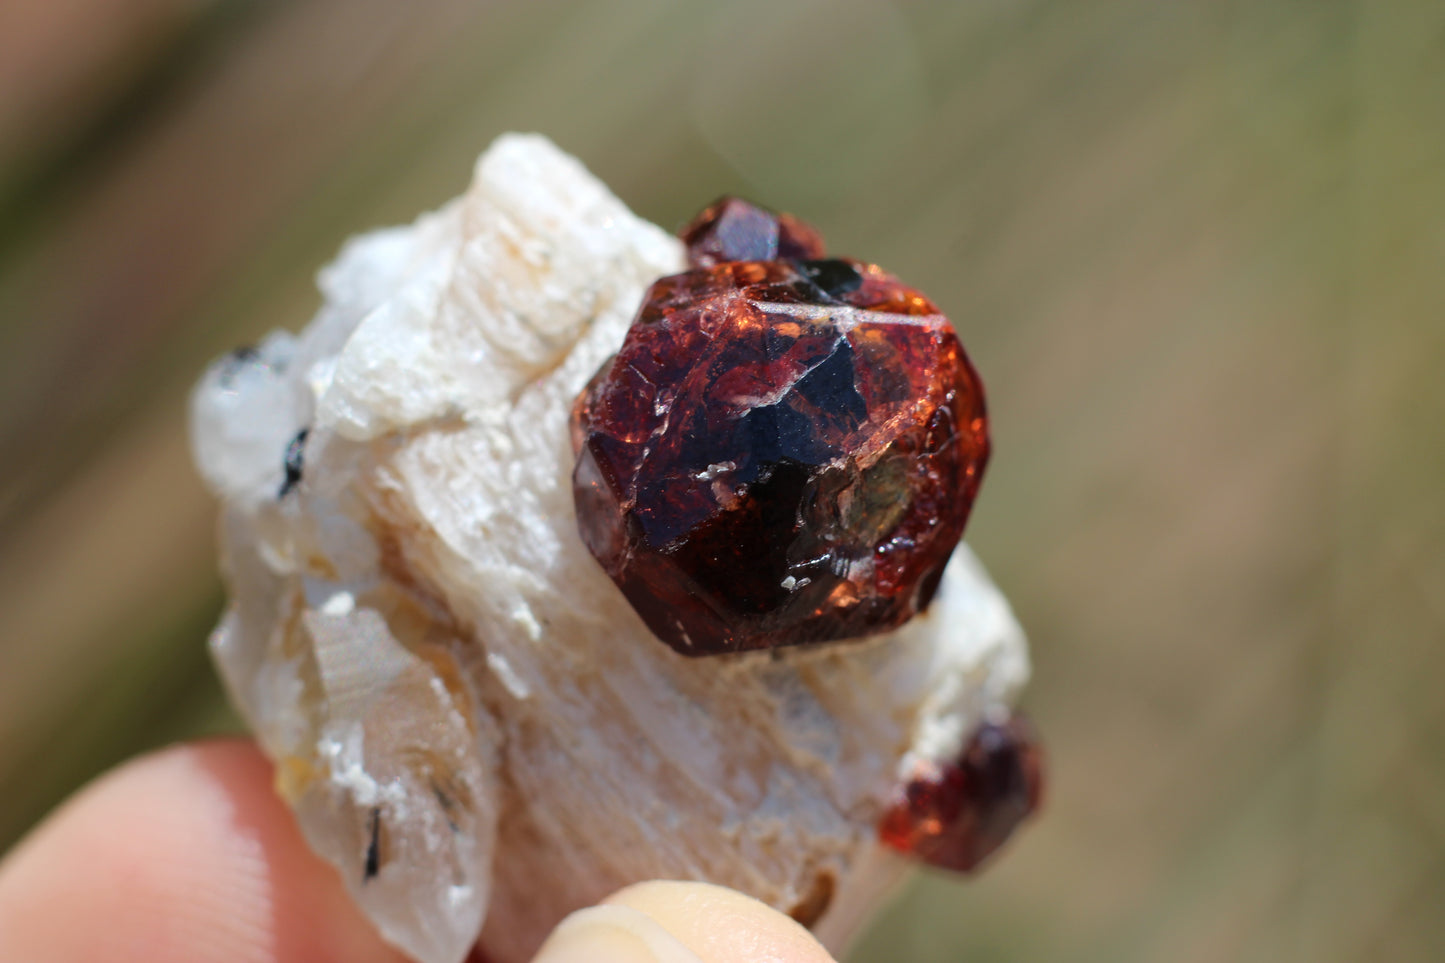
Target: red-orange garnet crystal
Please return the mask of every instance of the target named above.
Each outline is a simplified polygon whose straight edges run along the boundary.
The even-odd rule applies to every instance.
[[[880,838],[888,845],[931,865],[957,871],[969,871],[978,867],[1008,839],[1019,824],[1038,809],[1043,792],[1042,753],[1032,726],[1022,715],[1014,714],[1005,720],[986,722],[972,735],[957,758],[940,763],[922,763],[897,796],[880,824]]]
[[[927,298],[876,266],[848,259],[824,259],[817,233],[800,222],[724,200],[686,228],[694,270],[654,282],[619,352],[595,375],[574,408],[575,501],[581,538],[653,632],[681,654],[708,655],[859,637],[899,626],[928,605],[965,525],[990,448],[982,387],[948,319]]]

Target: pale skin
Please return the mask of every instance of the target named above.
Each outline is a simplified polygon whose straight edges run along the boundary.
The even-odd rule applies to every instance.
[[[405,958],[382,942],[345,895],[338,875],[305,847],[289,812],[271,791],[271,768],[252,744],[237,740],[181,746],[138,759],[99,779],[58,810],[0,862],[0,960],[57,963],[405,963]],[[652,882],[630,887],[562,922],[533,963],[832,963],[832,959],[802,927],[764,905],[732,891],[697,883]]]

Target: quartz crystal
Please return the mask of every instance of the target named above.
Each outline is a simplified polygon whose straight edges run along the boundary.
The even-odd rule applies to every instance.
[[[927,607],[968,516],[990,448],[982,388],[947,318],[927,299],[876,266],[843,259],[727,261],[663,279],[651,286],[625,341],[578,400],[574,437],[580,448],[574,483],[582,539],[657,636],[684,655],[704,655],[859,637],[896,627]],[[709,240],[710,259],[777,248],[776,236],[757,225]],[[701,223],[723,223],[731,216],[703,213]]]
[[[683,244],[630,211],[574,160],[539,136],[504,135],[482,156],[466,193],[413,224],[356,237],[320,275],[324,306],[301,332],[276,332],[214,364],[193,395],[192,440],[202,474],[221,502],[220,551],[230,603],[210,642],[228,691],[276,766],[277,789],[295,811],[302,830],[386,938],[423,963],[459,963],[477,943],[492,963],[524,963],[563,915],[645,878],[699,878],[740,889],[806,921],[835,952],[906,863],[880,841],[877,828],[898,784],[923,760],[952,758],[984,717],[1007,707],[1028,674],[1026,646],[1006,602],[964,546],[953,553],[931,607],[899,629],[856,642],[689,660],[660,644],[581,542],[573,508],[570,406],[591,377],[620,347],[650,283],[686,269]]]

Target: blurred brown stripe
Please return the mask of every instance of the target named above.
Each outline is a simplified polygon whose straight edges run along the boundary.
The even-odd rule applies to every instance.
[[[6,185],[0,192],[0,212],[9,212],[15,182],[29,180],[16,174],[23,170],[34,176],[67,157],[74,159],[75,147],[95,142],[90,131],[98,127],[115,127],[117,108],[130,102],[190,44],[187,36],[209,17],[208,5],[190,0],[12,0],[0,8],[0,185]],[[0,215],[0,224],[8,224],[9,218]]]

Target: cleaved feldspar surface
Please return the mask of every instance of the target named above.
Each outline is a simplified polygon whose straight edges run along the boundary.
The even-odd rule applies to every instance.
[[[228,691],[276,766],[277,789],[294,810],[309,844],[335,867],[356,901],[385,937],[421,963],[460,963],[477,944],[491,963],[525,963],[562,917],[630,883],[651,878],[695,878],[735,887],[805,920],[836,953],[906,863],[879,840],[878,827],[899,782],[926,761],[955,758],[966,734],[1010,703],[1029,673],[1025,643],[1005,600],[965,546],[955,551],[928,612],[873,640],[709,659],[683,658],[659,643],[581,542],[573,506],[570,406],[607,358],[619,351],[650,283],[687,268],[683,244],[631,212],[579,164],[539,136],[505,135],[486,151],[465,194],[413,224],[355,237],[320,275],[324,306],[300,332],[279,331],[215,364],[198,385],[192,403],[192,442],[202,474],[221,502],[221,562],[230,602],[210,644]],[[861,327],[835,322],[830,352]],[[821,300],[806,311],[837,314],[854,308]]]
[[[651,287],[622,347],[579,398],[575,414],[579,452],[574,487],[582,539],[655,634],[683,655],[706,655],[859,637],[896,627],[927,607],[969,514],[990,448],[982,387],[948,320],[930,301],[876,266],[845,259],[728,260],[660,280]],[[725,200],[686,230],[695,263],[777,249],[778,220],[769,236],[760,208],[728,215]],[[750,226],[717,233],[707,228],[745,217]]]

